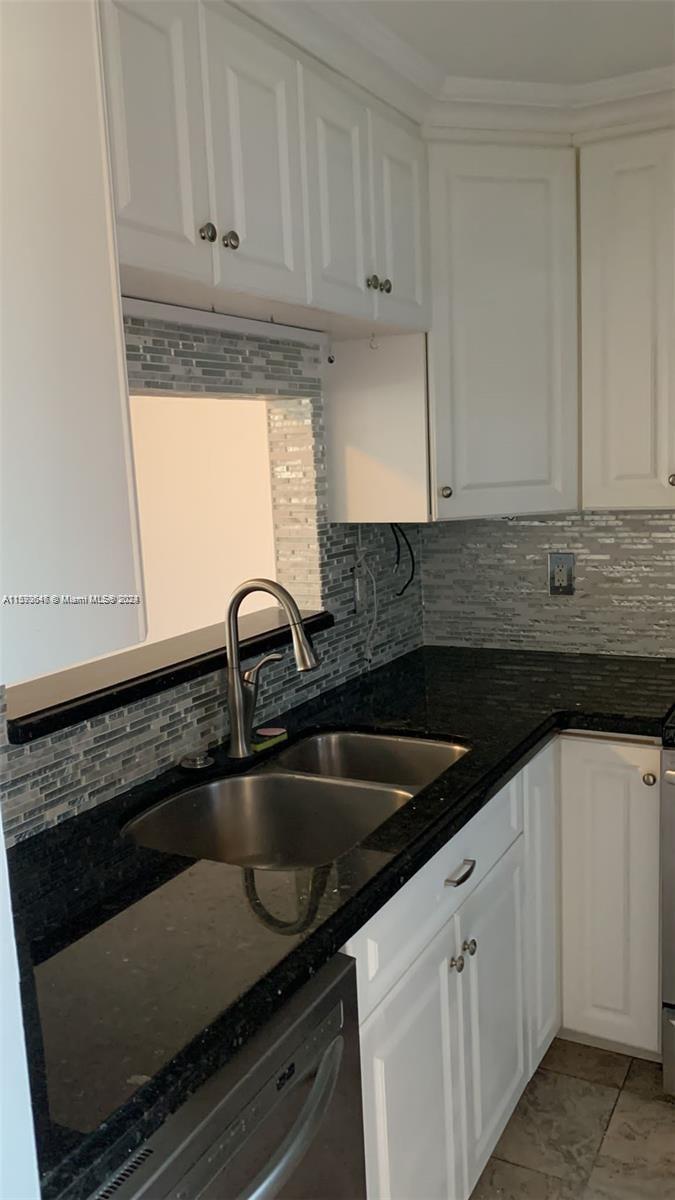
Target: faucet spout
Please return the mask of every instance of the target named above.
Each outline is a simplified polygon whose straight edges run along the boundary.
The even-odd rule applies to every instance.
[[[236,758],[250,757],[252,753],[251,740],[255,703],[257,695],[259,671],[255,669],[241,673],[238,633],[238,614],[243,599],[253,592],[262,591],[271,595],[285,611],[289,622],[295,659],[298,671],[314,670],[318,665],[318,661],[302,622],[302,616],[295,600],[286,588],[274,581],[265,579],[252,579],[244,582],[237,587],[229,599],[226,616],[226,636],[228,703],[231,734],[229,752],[230,756]]]
[[[318,660],[312,645],[305,631],[301,621],[299,624],[291,623],[291,630],[292,641],[296,665],[299,672],[304,672],[316,669],[318,665]]]

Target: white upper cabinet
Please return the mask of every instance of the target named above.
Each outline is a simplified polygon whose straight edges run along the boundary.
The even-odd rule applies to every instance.
[[[563,1025],[566,1031],[653,1053],[658,1052],[660,1026],[659,913],[660,747],[569,737],[561,742],[562,912]]]
[[[411,329],[427,329],[429,312],[426,147],[413,127],[371,111],[367,99],[337,77],[301,63],[295,50],[220,0],[103,0],[104,53],[120,255],[123,267],[141,269],[151,288],[153,272],[176,280],[175,296],[162,298],[193,303],[194,290],[180,288],[180,280],[205,284],[236,304],[236,296],[249,295]]]
[[[581,258],[583,361],[583,507],[675,507],[675,312],[673,303],[675,204],[675,131],[665,131],[591,145],[581,150]]]
[[[433,319],[430,352],[432,455],[432,489],[435,516],[441,519],[563,510],[577,508],[578,412],[577,355],[575,158],[573,150],[502,146],[436,145],[431,148],[431,206]]]
[[[371,272],[371,238],[369,192],[368,113],[362,102],[322,77],[303,68],[302,75],[306,193],[308,197],[308,236],[311,267],[308,290],[310,302],[321,308],[367,317],[374,314],[374,298],[365,281]]]
[[[428,172],[425,143],[401,126],[385,119],[378,113],[370,112],[370,129],[372,200],[374,240],[372,270],[379,278],[379,287],[376,291],[376,315],[381,319],[423,329],[429,324],[428,237]]]
[[[190,1],[164,0],[108,0],[100,5],[103,27],[104,61],[120,262],[129,265],[210,283],[213,275],[213,251],[207,240],[201,240],[199,230],[208,220],[216,221],[209,202],[199,29],[199,7]]]
[[[204,5],[204,37],[207,68],[208,135],[212,156],[218,229],[216,285],[226,289],[303,302],[306,298],[297,67],[296,60],[234,21],[222,3]]]

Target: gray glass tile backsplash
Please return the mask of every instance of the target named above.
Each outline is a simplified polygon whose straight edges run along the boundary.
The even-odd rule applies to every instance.
[[[427,644],[448,644],[616,654],[675,656],[675,513],[634,511],[630,512],[593,512],[555,516],[456,522],[426,527],[422,532],[422,582],[424,617],[424,639]],[[573,596],[548,595],[548,552],[570,550],[576,555],[576,590]]]
[[[319,595],[336,620],[334,628],[315,637],[320,669],[305,676],[297,675],[290,651],[265,673],[257,715],[263,721],[358,674],[368,666],[366,655],[371,608],[365,603],[356,612],[353,571],[359,535],[378,584],[378,622],[372,642],[371,664],[380,664],[422,644],[420,579],[416,579],[403,597],[396,597],[401,582],[393,573],[394,543],[388,526],[330,526],[326,516],[326,472],[319,346],[225,333],[172,323],[125,319],[130,390],[227,393],[260,392],[288,397],[287,403],[270,406],[270,436],[279,577],[303,604],[315,604]],[[4,703],[0,717],[0,754],[3,768],[1,802],[6,838],[10,844],[105,800],[171,766],[186,752],[222,739],[228,731],[223,673],[217,672],[20,747],[7,744]],[[284,503],[291,491],[302,503]],[[414,546],[418,543],[417,529],[410,530]]]
[[[393,574],[394,543],[388,526],[331,526],[326,516],[326,466],[319,348],[316,344],[239,335],[168,322],[126,318],[129,380],[132,390],[219,393],[265,392],[293,398],[287,406],[270,406],[270,438],[273,478],[280,515],[276,535],[281,578],[304,603],[314,603],[319,595],[337,620],[334,628],[315,637],[321,668],[305,677],[296,673],[290,652],[265,675],[258,715],[263,722],[289,707],[422,644],[490,646],[613,654],[675,656],[675,515],[667,512],[607,512],[536,518],[452,522],[407,529],[421,563],[412,586],[399,598],[400,577]],[[227,728],[223,674],[215,673],[18,748],[7,744],[3,708],[0,718],[0,755],[2,759],[2,811],[6,835],[10,843],[93,806],[172,765],[186,752],[224,738]],[[359,539],[378,584],[378,616],[369,660],[366,655],[372,609],[366,601],[356,611],[353,573]],[[576,595],[550,597],[547,584],[547,555],[550,550],[572,550],[576,556]],[[289,489],[301,487],[302,505],[284,504]]]

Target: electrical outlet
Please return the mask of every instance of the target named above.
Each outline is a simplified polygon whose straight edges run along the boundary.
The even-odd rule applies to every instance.
[[[575,555],[571,552],[557,552],[548,554],[549,580],[549,595],[573,595],[575,591]]]

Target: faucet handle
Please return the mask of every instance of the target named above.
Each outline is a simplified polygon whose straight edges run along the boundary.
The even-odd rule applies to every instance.
[[[277,652],[273,652],[264,656],[252,667],[243,672],[243,678],[244,682],[255,685],[257,683],[260,670],[269,663],[283,660],[283,655]]]

